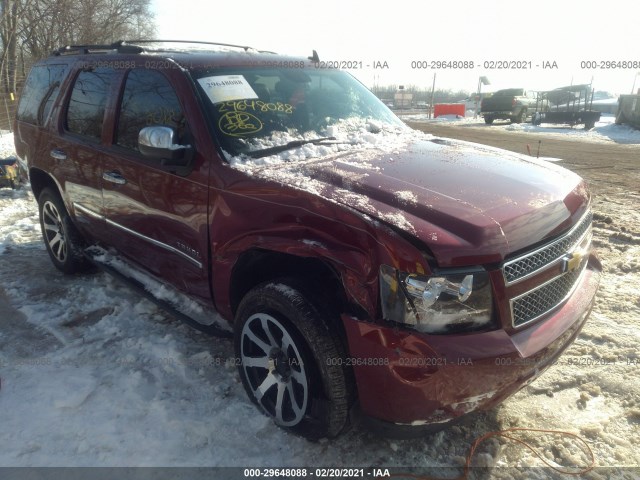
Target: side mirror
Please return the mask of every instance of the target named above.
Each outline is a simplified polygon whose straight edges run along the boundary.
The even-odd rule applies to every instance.
[[[189,145],[181,145],[176,143],[176,132],[172,127],[156,125],[142,128],[139,133],[138,142],[139,151],[145,156],[149,158],[161,160],[161,164],[167,166],[184,166],[188,165],[191,159],[192,147]]]

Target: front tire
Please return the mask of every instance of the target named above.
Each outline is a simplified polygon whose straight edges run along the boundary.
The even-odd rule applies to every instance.
[[[90,264],[83,255],[84,244],[83,239],[73,224],[59,195],[50,188],[44,188],[38,199],[41,229],[46,248],[52,262],[56,268],[66,274],[72,274],[90,269]]]
[[[494,118],[489,116],[485,116],[484,119],[485,123],[489,125],[493,124]]]
[[[265,283],[251,290],[243,299],[237,311],[235,323],[235,350],[241,379],[248,395],[257,406],[280,426],[312,440],[324,437],[335,437],[347,426],[350,398],[350,393],[353,388],[348,379],[342,346],[337,337],[337,333],[330,330],[327,316],[311,298],[296,287],[293,281]]]

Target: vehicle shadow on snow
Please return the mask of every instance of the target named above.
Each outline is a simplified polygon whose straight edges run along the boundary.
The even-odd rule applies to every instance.
[[[0,284],[0,331],[3,333],[0,337],[0,351],[4,357],[19,358],[27,358],[43,356],[61,346],[61,343],[56,339],[54,335],[36,328],[29,324],[27,316],[13,306],[10,299],[2,286]]]

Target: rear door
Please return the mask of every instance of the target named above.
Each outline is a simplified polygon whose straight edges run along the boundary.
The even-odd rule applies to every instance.
[[[63,112],[56,126],[57,132],[49,138],[45,154],[50,159],[48,169],[59,182],[69,210],[74,215],[77,225],[87,236],[99,240],[104,240],[106,236],[102,195],[102,165],[108,150],[105,144],[104,131],[105,120],[108,116],[108,99],[117,88],[119,72],[109,67],[88,67],[78,70],[72,80],[73,84],[62,106]]]
[[[176,85],[188,93],[190,86],[180,70],[136,68],[127,71],[114,106],[114,121],[112,131],[112,143],[104,160],[104,169],[102,173],[102,191],[109,242],[125,255],[158,277],[189,293],[210,300],[208,277],[208,238],[207,231],[208,179],[209,161],[198,152],[198,139],[194,136],[191,124],[198,121],[204,123],[192,95],[184,94],[179,98],[176,92]],[[144,157],[138,150],[138,134],[144,126],[162,125],[172,127],[178,133],[178,143],[194,146],[196,152],[188,170],[163,165],[161,161]]]
[[[15,145],[17,154],[22,167],[25,171],[28,170],[28,162],[39,161],[43,157],[48,158],[45,148],[50,131],[49,121],[53,107],[57,100],[61,86],[69,72],[70,68],[68,63],[60,62],[61,63],[46,62],[34,66],[31,70],[21,93],[16,115]]]

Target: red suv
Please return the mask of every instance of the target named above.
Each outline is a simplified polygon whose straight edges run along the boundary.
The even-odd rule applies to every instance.
[[[85,269],[96,252],[117,256],[121,274],[133,281],[143,276],[164,282],[201,304],[212,306],[232,325],[239,373],[250,399],[277,424],[309,437],[333,436],[343,431],[354,408],[369,424],[391,433],[421,433],[474,410],[491,408],[538,376],[577,337],[593,304],[602,268],[591,250],[590,195],[582,178],[553,164],[489,147],[429,136],[409,129],[364,86],[343,71],[324,68],[318,57],[292,58],[235,46],[119,42],[113,45],[66,47],[32,67],[19,104],[15,133],[17,155],[28,164],[31,186],[39,205],[44,242],[55,266],[67,274]],[[183,318],[219,333],[212,319]]]

